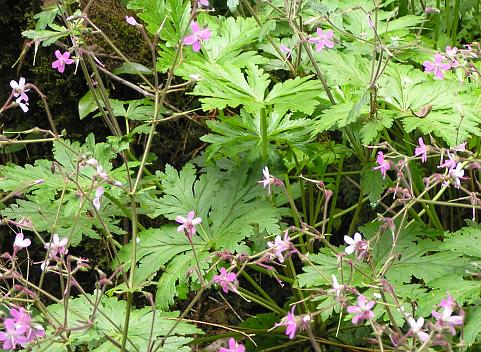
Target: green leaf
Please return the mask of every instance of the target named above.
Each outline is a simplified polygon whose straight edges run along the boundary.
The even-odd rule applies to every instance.
[[[127,63],[129,62],[123,62],[122,65],[112,70],[112,73],[116,75],[127,74],[137,74],[150,75],[152,74],[152,70],[141,64],[133,62]]]
[[[464,342],[468,347],[472,346],[476,340],[478,340],[481,333],[481,307],[478,305],[469,307],[467,311],[465,324],[463,329],[464,335],[463,333]]]
[[[78,298],[70,299],[67,311],[67,324],[73,330],[69,335],[69,341],[74,346],[87,345],[89,351],[117,351],[122,338],[123,331],[122,327],[127,307],[127,302],[103,296],[99,300],[95,315],[93,315],[94,303],[98,301],[96,295],[85,295]],[[186,336],[204,333],[194,325],[181,321],[177,321],[178,312],[167,312],[155,311],[155,320],[152,308],[148,307],[140,309],[133,308],[130,312],[130,320],[127,341],[128,350],[147,351],[150,335],[157,344],[175,325],[175,335],[166,340],[166,345],[170,347],[160,351],[172,351],[171,346],[177,351],[188,351],[188,345],[192,339]],[[53,321],[65,321],[65,306],[60,304],[53,304],[46,308]],[[62,348],[56,344],[61,340],[53,338],[58,350]],[[53,342],[49,339],[42,343],[47,346]],[[53,332],[48,336],[56,336]],[[87,326],[86,322],[92,323]],[[111,340],[116,341],[114,345]],[[109,336],[110,340],[104,336]]]
[[[99,108],[98,107],[93,97],[92,91],[89,90],[79,101],[78,107],[79,115],[80,120],[81,120],[91,113],[97,110]]]
[[[270,202],[264,199],[264,191],[257,183],[258,175],[251,174],[245,165],[232,164],[228,167],[211,165],[198,174],[192,164],[188,164],[179,172],[168,165],[164,173],[157,173],[164,193],[161,198],[155,199],[152,195],[147,201],[153,212],[150,216],[162,215],[173,221],[178,215],[184,216],[193,209],[197,216],[202,218],[202,223],[197,226],[197,235],[193,239],[196,254],[202,264],[201,270],[206,272],[212,259],[212,252],[227,249],[233,253],[237,251],[247,252],[248,248],[243,244],[244,240],[256,234],[272,235],[280,232],[279,223],[281,214]],[[197,274],[192,269],[196,264],[192,249],[184,234],[177,232],[173,225],[165,225],[158,229],[150,229],[139,233],[138,267],[136,277],[137,284],[141,283],[157,271],[165,268],[157,285],[157,301],[160,309],[167,309],[177,295],[191,284],[198,284]],[[115,264],[125,263],[129,264],[131,246],[127,245],[120,252],[119,257]],[[147,200],[141,198],[141,203]],[[187,276],[187,272],[194,273]],[[210,271],[210,276],[215,272]]]
[[[201,140],[212,144],[207,148],[207,158],[210,159],[217,155],[233,157],[246,153],[248,159],[253,160],[257,159],[261,156],[262,140],[262,135],[260,127],[260,113],[249,115],[246,110],[241,110],[240,116],[235,116],[220,118],[220,121],[208,121],[207,124],[212,133],[201,137]],[[286,147],[298,150],[306,150],[307,143],[314,138],[310,136],[312,129],[313,121],[306,119],[291,119],[289,114],[283,116],[276,112],[267,115],[267,126],[268,152],[271,158],[276,158],[278,153]]]
[[[265,103],[269,105],[274,105],[277,112],[282,115],[289,110],[292,111],[299,111],[308,115],[312,114],[315,108],[319,103],[319,93],[323,89],[320,81],[316,80],[311,80],[309,76],[304,77],[298,77],[282,82],[276,84],[265,99]]]
[[[373,165],[369,165],[363,168],[361,174],[361,187],[363,191],[364,196],[369,195],[369,200],[371,205],[377,205],[386,186],[386,182],[383,178],[381,172],[372,170]]]
[[[452,251],[463,255],[479,258],[481,258],[481,225],[473,223],[471,226],[462,228],[458,231],[451,233],[447,234],[447,236],[444,240],[442,244],[440,244],[440,248],[448,251]]]

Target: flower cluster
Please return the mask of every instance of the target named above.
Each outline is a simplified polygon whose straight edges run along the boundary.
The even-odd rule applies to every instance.
[[[40,324],[32,322],[32,320],[29,312],[22,307],[10,308],[10,317],[4,320],[3,324],[5,331],[0,331],[0,341],[4,350],[10,350],[15,349],[19,346],[24,347],[29,343],[36,339],[44,336],[45,332],[43,328]]]

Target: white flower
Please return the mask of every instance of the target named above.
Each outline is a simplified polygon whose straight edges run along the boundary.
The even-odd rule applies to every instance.
[[[451,168],[449,171],[449,174],[451,178],[452,178],[454,182],[455,188],[459,188],[461,184],[461,178],[465,177],[464,176],[464,172],[462,163],[458,163],[455,168]]]
[[[98,187],[96,190],[94,199],[93,200],[93,205],[97,211],[100,209],[100,199],[101,197],[104,193],[104,188],[102,187]]]
[[[22,232],[18,232],[15,238],[15,240],[13,246],[16,250],[24,248],[27,248],[31,243],[30,239],[26,238],[27,239],[24,239],[24,235]]]
[[[352,238],[346,235],[344,237],[344,241],[349,245],[345,249],[346,254],[351,254],[356,250],[358,245],[362,242],[362,236],[360,233],[356,232]]]
[[[15,80],[10,81],[10,85],[13,90],[13,96],[17,98],[18,97],[19,97],[26,102],[28,102],[29,98],[28,97],[25,93],[29,91],[31,89],[25,89],[25,87],[26,81],[24,77],[20,77],[18,84]]]
[[[417,335],[419,339],[423,342],[429,339],[429,334],[423,331],[424,319],[423,317],[418,318],[417,322],[413,317],[409,316],[407,320],[407,321],[411,328],[410,330],[413,334]]]

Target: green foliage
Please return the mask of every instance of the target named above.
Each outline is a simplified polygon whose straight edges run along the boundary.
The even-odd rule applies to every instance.
[[[207,150],[207,154],[208,160],[218,154],[233,158],[239,155],[245,155],[250,160],[254,160],[260,157],[262,145],[262,134],[260,124],[260,113],[249,114],[246,110],[241,110],[240,115],[236,116],[223,117],[218,121],[208,121],[207,124],[212,133],[205,135],[200,139],[211,144]],[[276,112],[272,112],[267,117],[267,136],[269,148],[268,152],[271,158],[275,159],[278,152],[287,147],[293,150],[302,150],[306,151],[308,142],[312,140],[311,133],[312,121],[304,118],[292,119],[289,113],[283,116]]]
[[[208,167],[198,174],[193,164],[187,164],[179,173],[172,166],[167,166],[165,172],[156,174],[163,188],[163,196],[157,199],[153,198],[141,200],[151,209],[149,216],[154,217],[161,215],[172,221],[179,215],[184,216],[193,209],[197,215],[203,219],[202,224],[197,227],[198,234],[193,239],[195,252],[202,266],[201,271],[207,271],[212,260],[213,252],[226,249],[232,252],[240,252],[249,253],[249,249],[245,244],[245,240],[258,233],[270,235],[279,233],[280,211],[262,196],[266,193],[257,183],[260,175],[252,174],[245,166],[232,164],[227,167],[225,171],[221,171],[215,166]],[[174,303],[174,297],[178,295],[190,281],[197,282],[197,274],[186,275],[196,264],[192,249],[184,234],[177,232],[173,225],[165,225],[157,229],[148,229],[139,233],[138,257],[138,267],[135,280],[139,284],[161,269],[163,272],[160,277],[157,288],[156,301],[159,308],[164,310]],[[120,251],[120,262],[128,262],[131,249],[130,243]]]
[[[65,321],[65,312],[63,304],[51,304],[47,309],[49,316],[56,321],[65,322],[72,330],[66,341],[60,338],[53,341],[47,340],[39,345],[33,350],[52,351],[69,351],[82,346],[87,347],[89,351],[102,352],[121,350],[117,347],[122,338],[122,326],[127,306],[125,301],[103,296],[85,295],[78,298],[69,300],[68,308],[66,313],[67,321]],[[127,348],[130,350],[147,351],[150,333],[157,346],[175,324],[175,333],[170,335],[165,342],[165,346],[158,351],[190,351],[188,344],[192,339],[187,335],[202,334],[201,330],[190,324],[182,321],[177,323],[178,312],[162,312],[147,307],[139,309],[132,308],[130,314],[131,318],[127,340]],[[55,331],[47,331],[48,335],[55,336]],[[97,302],[98,308],[94,311],[94,306]],[[90,326],[89,321],[94,321]]]
[[[96,158],[113,179],[123,180],[125,173],[123,168],[112,170],[111,160],[115,155],[107,143],[96,143],[92,134],[88,136],[84,145],[66,140],[59,140],[54,142],[54,162],[46,160],[37,160],[34,165],[27,165],[23,167],[16,165],[5,165],[0,167],[0,189],[5,192],[22,192],[25,199],[18,199],[0,212],[2,215],[18,221],[22,219],[30,219],[34,224],[36,231],[50,233],[54,230],[61,237],[68,237],[70,245],[74,246],[78,245],[84,235],[94,238],[99,238],[98,230],[102,228],[100,220],[91,216],[92,208],[86,198],[79,195],[76,181],[88,196],[93,198],[92,180],[94,169],[90,167],[78,168],[78,162],[81,155]],[[123,231],[118,225],[118,221],[115,217],[121,214],[118,208],[110,204],[105,197],[101,211],[104,223],[111,233],[122,235]],[[118,189],[105,185],[107,192],[116,198],[122,192]],[[79,173],[76,178],[77,169]]]

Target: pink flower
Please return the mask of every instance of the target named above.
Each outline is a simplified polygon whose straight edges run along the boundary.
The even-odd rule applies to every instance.
[[[128,24],[133,26],[137,26],[139,25],[135,18],[131,16],[125,16],[125,19]]]
[[[458,49],[459,48],[455,47],[451,48],[450,46],[447,46],[445,50],[447,56],[451,58],[454,58],[456,56]]]
[[[24,238],[24,234],[21,232],[20,232],[16,234],[15,240],[13,246],[15,251],[19,250],[20,249],[26,248],[31,245],[31,240],[27,238],[25,240]]]
[[[207,0],[198,0],[198,2],[197,2],[199,7],[209,7],[209,1]]]
[[[445,60],[444,56],[440,54],[436,54],[434,60],[434,62],[426,61],[423,63],[424,69],[425,67],[425,72],[433,72],[435,76],[435,80],[436,79],[444,80],[444,76],[443,71],[447,71],[451,68],[451,64],[447,63],[443,63],[443,60]]]
[[[210,39],[212,34],[210,30],[206,28],[201,30],[199,25],[197,22],[193,21],[191,24],[192,34],[188,36],[186,36],[183,40],[183,44],[190,45],[192,45],[193,50],[196,52],[200,51],[202,41],[206,41]]]
[[[25,89],[25,87],[26,81],[24,77],[20,77],[18,84],[16,81],[12,80],[10,81],[10,85],[13,90],[13,95],[15,98],[19,97],[26,102],[28,102],[29,98],[26,93],[31,89]]]
[[[17,309],[13,308],[9,311],[11,316],[15,321],[16,326],[23,326],[25,329],[25,333],[27,340],[26,342],[30,342],[38,337],[42,337],[46,334],[43,328],[40,324],[33,323],[29,312],[24,309],[22,306]]]
[[[13,307],[10,311],[10,317],[4,320],[4,326],[5,332],[0,332],[0,339],[3,343],[2,349],[7,350],[11,350],[17,348],[17,344],[23,347],[28,343],[39,337],[43,337],[45,335],[45,331],[41,325],[36,323],[32,323],[30,314],[22,307],[17,309]]]
[[[417,336],[421,342],[426,342],[429,338],[429,334],[423,331],[424,319],[423,317],[418,318],[417,322],[413,317],[409,316],[407,320],[408,323],[410,327],[410,329],[409,333]]]
[[[288,251],[292,246],[292,244],[288,235],[288,231],[286,229],[284,236],[284,240],[282,240],[280,236],[276,236],[275,241],[273,242],[268,242],[267,244],[270,249],[270,253],[272,257],[277,257],[280,263],[283,263],[285,258],[285,254],[282,252]]]
[[[367,254],[369,249],[369,243],[366,241],[362,239],[362,235],[360,233],[356,232],[352,238],[346,235],[344,237],[344,241],[349,245],[345,249],[346,254],[351,254],[354,252],[356,252],[358,260],[362,260]]]
[[[2,348],[5,350],[11,350],[16,349],[18,343],[20,345],[27,342],[27,338],[24,336],[26,329],[24,326],[17,326],[17,325],[14,319],[4,319],[4,326],[5,332],[0,331],[0,342],[3,342]]]
[[[56,58],[57,56],[57,60],[53,61],[52,64],[52,68],[57,69],[59,73],[63,73],[65,69],[65,65],[69,65],[74,63],[74,59],[70,59],[70,53],[67,51],[62,54],[59,50],[56,50],[55,53]]]
[[[378,165],[379,166],[373,167],[372,171],[373,170],[380,170],[382,175],[383,175],[383,178],[385,178],[387,172],[390,168],[390,162],[384,159],[384,155],[382,151],[379,151],[378,154],[376,161]]]
[[[449,294],[446,299],[447,300],[442,300],[439,306],[443,309],[441,313],[436,311],[432,311],[432,315],[437,321],[435,327],[442,329],[446,329],[450,331],[451,335],[455,336],[456,332],[455,327],[461,325],[463,325],[464,321],[464,314],[458,315],[453,316],[452,314],[456,304],[453,298]]]
[[[64,238],[60,240],[58,234],[54,234],[50,243],[45,243],[44,247],[49,251],[49,255],[52,259],[53,258],[59,255],[65,255],[68,251],[66,247],[68,243],[68,239]]]
[[[280,323],[276,323],[273,327],[286,326],[285,336],[286,334],[290,339],[294,339],[296,335],[298,329],[302,330],[305,329],[310,322],[311,319],[309,315],[297,316],[294,315],[295,305],[293,305],[291,311],[284,317]]]
[[[443,162],[443,157],[441,158],[440,165],[437,167],[440,168],[444,167],[450,170],[455,168],[457,163],[455,159],[452,154],[449,151],[447,152],[448,156],[448,160],[444,161]]]
[[[228,294],[229,290],[233,292],[237,292],[238,282],[236,273],[232,272],[227,272],[227,271],[223,266],[220,270],[220,275],[215,275],[213,278],[213,282],[222,286],[223,292]]]
[[[421,160],[423,163],[427,161],[427,155],[428,147],[425,145],[422,137],[419,137],[419,141],[418,139],[419,144],[420,145],[415,148],[415,156],[417,156],[421,155]]]
[[[100,199],[101,197],[104,193],[104,188],[102,187],[98,187],[96,190],[94,199],[93,200],[93,205],[97,211],[100,209]]]
[[[317,28],[316,33],[317,31],[317,36],[313,36],[307,40],[311,43],[315,43],[316,45],[316,51],[319,52],[325,48],[323,47],[332,48],[334,47],[334,43],[332,40],[334,34],[332,30],[328,30],[324,32],[321,28]]]
[[[220,352],[245,352],[245,346],[236,342],[237,341],[233,338],[230,338],[229,341],[229,349],[222,347],[217,351]]]
[[[201,223],[202,219],[199,217],[195,217],[195,211],[193,210],[188,213],[187,218],[185,218],[181,216],[177,216],[175,221],[181,224],[177,229],[178,232],[185,232],[185,233],[190,239],[196,232],[196,228],[195,226]]]
[[[364,320],[370,320],[374,318],[374,312],[371,310],[375,304],[374,300],[368,302],[366,297],[360,294],[357,299],[357,305],[353,306],[347,306],[347,312],[354,315],[352,319],[352,323],[357,324]]]

